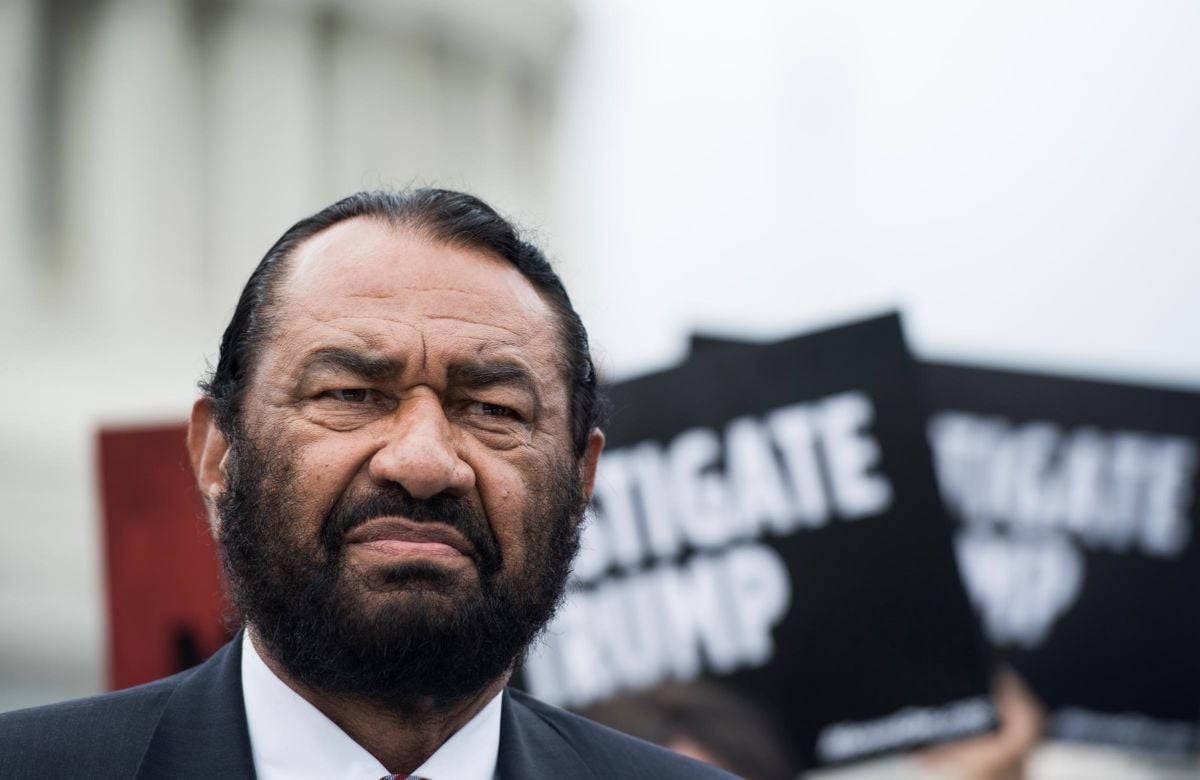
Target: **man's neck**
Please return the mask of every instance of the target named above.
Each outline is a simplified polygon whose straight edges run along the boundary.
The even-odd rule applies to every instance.
[[[480,712],[505,686],[511,674],[511,669],[478,694],[448,706],[430,707],[424,712],[420,711],[398,714],[375,702],[351,697],[329,695],[298,682],[271,654],[250,631],[250,638],[266,666],[282,681],[327,717],[356,742],[373,755],[392,773],[411,774],[435,752],[442,744]]]

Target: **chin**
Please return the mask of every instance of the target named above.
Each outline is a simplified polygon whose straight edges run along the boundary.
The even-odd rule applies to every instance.
[[[478,583],[472,567],[469,573],[453,569],[437,563],[422,561],[414,561],[389,565],[380,569],[379,580],[386,586],[431,590],[452,591],[461,589],[466,583]],[[476,592],[479,587],[475,584]]]
[[[419,604],[423,607],[439,609],[444,606],[457,608],[470,601],[483,598],[481,587],[473,572],[453,571],[434,563],[411,562],[396,564],[372,571],[367,577],[359,579],[360,587],[354,588],[351,580],[345,583],[358,591],[358,599],[369,610],[384,610],[393,605],[405,609]]]

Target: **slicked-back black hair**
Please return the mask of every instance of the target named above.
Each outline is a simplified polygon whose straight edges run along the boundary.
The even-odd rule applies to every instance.
[[[423,188],[405,191],[370,191],[353,194],[292,225],[271,247],[249,277],[222,339],[217,365],[199,387],[213,401],[217,425],[228,437],[238,431],[244,394],[261,345],[274,325],[274,308],[278,284],[295,249],[311,237],[344,220],[366,216],[384,220],[395,226],[410,228],[448,245],[490,253],[510,263],[548,299],[558,317],[570,391],[573,448],[577,458],[583,456],[591,430],[602,422],[604,404],[598,393],[596,376],[585,329],[561,281],[540,249],[522,238],[516,227],[479,198],[465,193],[441,189]]]

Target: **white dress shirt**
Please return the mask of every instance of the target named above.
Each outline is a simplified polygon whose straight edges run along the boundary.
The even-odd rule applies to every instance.
[[[245,708],[255,769],[259,780],[378,780],[389,775],[388,769],[317,709],[277,677],[259,656],[247,632],[244,637],[241,670]],[[498,755],[502,696],[498,693],[486,706],[436,750],[413,774],[431,780],[494,780]]]

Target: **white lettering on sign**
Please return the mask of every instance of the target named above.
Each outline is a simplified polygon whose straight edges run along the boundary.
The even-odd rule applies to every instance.
[[[710,428],[693,428],[679,434],[664,446],[649,441],[605,454],[600,461],[592,519],[585,528],[581,555],[574,568],[577,581],[590,582],[611,568],[631,570],[647,562],[676,557],[686,549],[714,550],[767,534],[782,535],[826,525],[832,517],[854,520],[881,514],[892,505],[892,485],[877,469],[881,449],[869,432],[874,409],[867,395],[854,391],[774,410],[761,418],[746,416],[731,420],[721,433]]]
[[[816,751],[819,758],[824,762],[842,761],[886,750],[915,746],[934,740],[952,739],[976,733],[991,726],[996,720],[995,708],[987,697],[973,697],[938,706],[926,707],[909,707],[884,717],[869,721],[853,723],[837,723],[826,726],[818,736]]]
[[[825,451],[828,463],[832,496],[840,514],[849,519],[856,519],[875,514],[892,501],[890,483],[870,471],[878,459],[879,449],[875,440],[862,433],[872,420],[873,410],[867,397],[859,393],[848,393],[829,400],[824,405],[818,419],[821,441],[825,443]]]
[[[947,411],[933,417],[929,430],[941,489],[948,506],[967,521],[1007,527],[1015,531],[1065,531],[1089,548],[1114,552],[1136,550],[1152,557],[1179,556],[1191,537],[1187,513],[1191,500],[1191,484],[1198,464],[1196,444],[1182,437],[1123,431],[1103,432],[1090,426],[1067,431],[1055,423],[1038,421],[1015,425],[1001,419]]]
[[[524,669],[533,695],[561,706],[582,706],[626,688],[649,685],[667,678],[690,680],[706,669],[720,674],[764,664],[774,653],[772,630],[790,607],[791,585],[784,562],[776,551],[760,543],[745,543],[721,552],[697,555],[682,565],[665,563],[630,576],[610,579],[593,588],[574,590],[531,652]]]
[[[1153,718],[1135,713],[1118,713],[1102,712],[1067,706],[1054,712],[1048,725],[1047,733],[1058,738],[1074,741],[1101,742],[1178,755],[1194,753],[1199,743],[1195,722],[1191,720],[1169,720]]]
[[[1001,645],[1016,645],[1027,649],[1035,647],[1043,641],[1053,624],[1074,602],[1082,587],[1084,564],[1082,554],[1060,533],[1037,539],[1011,539],[979,529],[967,529],[956,537],[955,547],[965,586],[972,601],[981,615],[985,629],[994,642]]]
[[[667,679],[689,680],[707,671],[718,675],[764,665],[775,655],[773,632],[791,605],[792,588],[787,568],[777,551],[754,540],[818,529],[835,520],[856,521],[888,511],[894,495],[890,481],[878,472],[880,448],[870,431],[875,411],[867,394],[853,391],[732,420],[720,430],[702,427],[685,430],[664,444],[648,441],[607,453],[601,459],[590,520],[585,527],[568,599],[525,664],[526,679],[534,695],[561,706],[583,706],[627,688],[645,687]]]
[[[1015,424],[1002,418],[951,411],[935,414],[928,427],[940,488],[947,505],[964,522],[956,543],[960,571],[992,641],[998,644],[1034,648],[1046,638],[1055,620],[1071,608],[1083,587],[1084,560],[1076,545],[1097,551],[1175,558],[1190,544],[1192,487],[1199,461],[1196,443],[1184,437],[1129,431],[1104,431],[1088,425],[1069,430],[1048,420]]]

